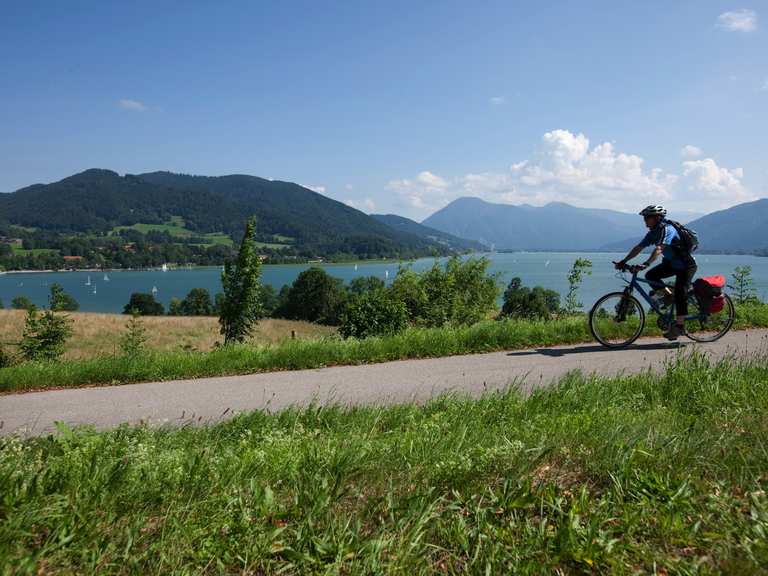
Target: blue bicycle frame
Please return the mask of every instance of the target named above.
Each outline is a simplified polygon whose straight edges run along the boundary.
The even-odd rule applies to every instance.
[[[623,276],[624,270],[618,275],[623,282],[628,284],[624,292],[631,295],[635,289],[652,310],[653,310],[663,319],[668,322],[672,322],[675,317],[675,304],[673,303],[666,312],[651,297],[649,293],[644,290],[642,284],[646,284],[654,288],[672,287],[663,282],[654,282],[644,279],[638,278],[638,271],[632,272],[632,279],[628,280]],[[705,319],[709,314],[690,314],[685,317],[686,321]],[[690,302],[696,304],[695,308],[698,310],[698,304],[692,291],[689,290],[687,295]]]

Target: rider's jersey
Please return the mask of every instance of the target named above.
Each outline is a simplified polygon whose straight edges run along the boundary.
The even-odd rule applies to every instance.
[[[651,246],[656,246],[663,245],[663,259],[667,261],[676,269],[683,269],[690,265],[691,261],[695,262],[692,256],[685,251],[682,247],[682,242],[679,233],[673,225],[663,219],[656,227],[648,232],[640,244],[644,248]]]

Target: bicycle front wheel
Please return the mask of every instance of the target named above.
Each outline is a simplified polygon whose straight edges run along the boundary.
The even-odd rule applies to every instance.
[[[689,314],[685,321],[685,331],[687,336],[691,339],[698,342],[714,342],[726,334],[733,325],[735,312],[733,303],[728,295],[724,294],[725,301],[724,306],[720,311],[714,313],[701,310],[698,300],[694,297],[689,298]]]
[[[613,292],[601,297],[595,304],[589,314],[589,324],[591,333],[600,344],[609,348],[623,348],[634,342],[642,333],[645,323],[645,312],[639,301],[634,296],[619,292]]]

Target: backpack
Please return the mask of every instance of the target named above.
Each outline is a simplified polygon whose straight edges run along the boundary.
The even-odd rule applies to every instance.
[[[682,251],[690,254],[696,250],[699,244],[698,235],[695,231],[676,221],[666,219],[666,221],[675,228],[680,238]]]

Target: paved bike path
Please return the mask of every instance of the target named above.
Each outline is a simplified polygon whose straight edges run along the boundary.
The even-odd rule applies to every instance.
[[[768,329],[730,332],[717,343],[698,345],[682,339],[678,346],[661,339],[645,339],[624,350],[607,350],[597,345],[589,344],[418,360],[409,360],[367,365],[126,385],[49,391],[0,396],[0,434],[40,435],[55,431],[55,421],[62,421],[71,425],[90,424],[103,429],[126,423],[148,422],[153,425],[213,423],[241,412],[263,409],[273,411],[310,402],[352,404],[388,404],[423,401],[445,392],[458,392],[475,396],[487,391],[503,389],[511,384],[521,383],[527,388],[549,385],[574,369],[603,376],[662,368],[665,360],[684,350],[699,349],[717,359],[729,353],[748,353],[768,349]]]

